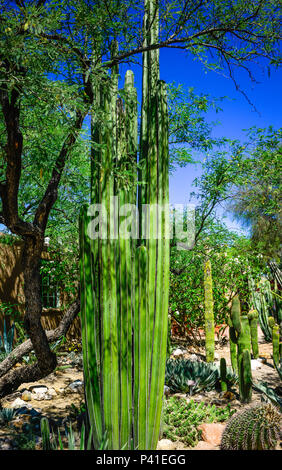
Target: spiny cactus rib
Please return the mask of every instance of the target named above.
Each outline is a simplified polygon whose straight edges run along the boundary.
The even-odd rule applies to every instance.
[[[251,338],[252,350],[253,354],[253,358],[256,359],[259,357],[258,336],[258,313],[256,310],[252,310],[248,312],[248,317],[250,326]]]
[[[255,406],[249,407],[233,415],[228,422],[222,435],[221,444],[221,450],[268,450],[275,449],[276,445],[281,433],[281,415],[277,409],[270,404],[260,404]]]
[[[206,362],[214,362],[215,337],[214,321],[213,302],[213,296],[212,275],[211,264],[210,260],[206,260],[204,267],[204,281],[205,303],[204,313],[205,319],[205,334],[206,356]]]
[[[228,388],[227,383],[227,369],[226,362],[225,358],[221,358],[220,361],[220,377],[221,391],[223,392],[227,391]]]
[[[238,368],[239,368],[239,386],[240,398],[243,403],[250,403],[252,396],[252,382],[251,361],[250,350],[245,349],[240,356]]]
[[[106,78],[97,93],[102,119],[96,129],[95,136],[99,151],[94,155],[99,169],[91,181],[96,183],[92,191],[91,201],[103,204],[107,213],[106,237],[89,241],[87,228],[90,221],[86,213],[82,212],[80,224],[82,310],[81,319],[82,323],[86,393],[89,419],[95,430],[93,438],[95,447],[107,431],[109,449],[154,449],[158,442],[163,395],[167,338],[169,271],[169,213],[154,205],[168,205],[168,173],[169,163],[168,140],[168,118],[165,83],[159,80],[158,51],[148,51],[143,54],[144,65],[143,70],[143,98],[140,151],[143,164],[142,178],[146,184],[139,195],[139,202],[149,204],[147,216],[149,240],[143,236],[137,249],[137,241],[120,235],[121,219],[116,222],[116,208],[119,216],[128,214],[120,213],[126,203],[136,204],[136,193],[137,179],[135,174],[137,149],[137,100],[131,71],[126,74],[124,93],[124,103],[118,96],[118,68],[114,69],[111,76]],[[154,0],[145,0],[145,42],[150,45],[158,40],[158,3]],[[116,194],[119,194],[119,207],[113,207]],[[121,179],[124,170],[126,177]],[[95,376],[95,385],[91,380]]]

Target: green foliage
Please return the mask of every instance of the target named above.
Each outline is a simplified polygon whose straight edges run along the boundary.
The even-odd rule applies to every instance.
[[[13,323],[11,327],[7,333],[6,322],[4,318],[4,323],[3,336],[0,335],[0,357],[2,360],[11,353],[11,352],[13,348],[14,337],[15,327],[15,323]]]
[[[231,207],[236,217],[241,221],[245,222],[251,229],[252,242],[256,245],[258,250],[271,258],[274,257],[279,259],[282,239],[281,236],[281,196],[282,188],[281,184],[282,158],[281,139],[282,133],[282,129],[274,130],[271,126],[267,129],[258,129],[254,128],[249,131],[248,155],[244,157],[241,163],[241,173],[237,178],[237,190],[233,195]]]
[[[203,390],[207,390],[207,391],[219,386],[220,382],[220,370],[219,366],[213,363],[208,363],[201,361],[192,361],[188,359],[168,359],[166,365],[166,369],[165,384],[170,388],[171,392],[177,392],[188,393],[191,395],[198,393]],[[225,381],[226,379],[227,386],[231,386],[237,382],[237,376],[232,372],[230,368],[227,367]]]
[[[242,410],[233,415],[228,422],[222,436],[221,445],[221,450],[268,450],[275,449],[277,442],[280,437],[281,427],[281,413],[278,412],[277,409],[270,404],[260,404],[255,406],[248,408]]]
[[[78,287],[78,259],[79,261],[78,253],[72,252],[73,251],[65,252],[61,248],[59,252],[51,252],[51,260],[41,260],[41,266],[40,271],[42,278],[42,282],[44,282],[44,278],[48,277],[51,286],[55,286],[66,294],[72,298],[76,295]]]
[[[4,408],[0,409],[0,423],[3,425],[5,425],[12,421],[15,416],[17,412],[15,409],[11,408]]]
[[[253,384],[253,388],[258,391],[263,393],[266,398],[266,401],[270,401],[271,402],[280,409],[280,412],[282,412],[282,400],[281,396],[278,395],[273,388],[269,386],[266,382],[259,382]]]
[[[87,438],[87,440],[85,434],[85,426],[83,422],[80,433],[80,437],[77,432],[74,432],[70,423],[69,427],[66,427],[67,445],[63,442],[59,429],[57,438],[53,431],[51,433],[48,419],[45,417],[43,417],[40,422],[41,433],[42,441],[42,446],[43,450],[91,450],[92,442],[92,432],[91,428]],[[107,439],[105,434],[99,446],[96,450],[107,450]]]
[[[188,401],[184,399],[176,397],[172,397],[164,401],[162,420],[162,425],[163,437],[170,439],[173,441],[179,441],[183,442],[187,445],[192,447],[196,446],[201,437],[201,431],[196,428],[203,422],[225,422],[232,414],[229,404],[225,407],[217,407],[214,405],[205,405],[203,402],[198,404],[192,400]]]
[[[252,250],[248,240],[227,230],[223,223],[219,223],[216,219],[208,218],[209,225],[204,228],[193,249],[188,251],[179,250],[172,245],[170,261],[170,286],[169,297],[171,316],[181,327],[190,333],[197,333],[197,330],[204,327],[204,275],[202,267],[207,249],[212,267],[213,285],[214,319],[215,325],[227,324],[230,310],[229,304],[235,293],[239,292],[247,303],[250,291],[247,280],[250,273],[256,280],[266,268],[257,252]],[[200,223],[200,219],[196,217],[196,230]]]

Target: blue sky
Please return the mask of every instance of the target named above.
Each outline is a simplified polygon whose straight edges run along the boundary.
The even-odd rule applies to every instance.
[[[217,114],[211,112],[207,114],[207,119],[213,121],[221,121],[219,125],[214,128],[213,136],[244,139],[245,135],[243,129],[247,129],[253,126],[264,127],[271,125],[275,128],[281,127],[282,123],[281,115],[282,103],[282,69],[272,69],[269,77],[266,71],[257,69],[255,76],[259,83],[252,83],[245,71],[237,70],[236,78],[241,88],[255,106],[257,113],[243,95],[237,91],[232,80],[224,77],[214,72],[205,70],[201,64],[190,56],[183,54],[183,51],[165,49],[160,51],[160,62],[161,78],[168,82],[174,81],[189,87],[194,87],[196,93],[206,93],[214,97],[229,96],[220,105],[223,111]],[[193,179],[201,174],[201,165],[190,165],[185,168],[180,168],[170,177],[170,202],[175,203],[188,202]],[[225,222],[230,229],[239,230],[243,227],[237,222],[233,220],[229,213]],[[223,211],[219,209],[218,214],[223,215]],[[248,232],[243,228],[244,233]]]
[[[204,93],[216,98],[228,96],[219,104],[223,111],[217,114],[212,111],[206,114],[207,121],[221,121],[213,130],[213,135],[217,137],[225,137],[244,140],[245,136],[243,129],[248,129],[254,126],[264,128],[272,125],[275,129],[282,126],[281,112],[282,106],[282,69],[271,68],[270,77],[265,69],[258,67],[251,69],[258,83],[253,83],[245,71],[237,69],[235,74],[237,83],[257,109],[257,113],[242,94],[237,90],[232,80],[204,68],[200,62],[181,50],[173,49],[160,49],[160,78],[168,82],[174,82],[182,84],[186,87],[194,87],[196,94]],[[192,185],[193,179],[201,175],[201,165],[197,164],[178,169],[170,176],[170,202],[177,204],[189,203],[190,193],[193,189]],[[218,215],[225,217],[225,222],[230,229],[248,234],[248,230],[232,218],[232,214],[225,214],[222,208],[218,208]],[[140,100],[141,78],[141,67],[133,67],[138,93],[138,97]],[[120,69],[121,77],[128,67],[124,65]]]

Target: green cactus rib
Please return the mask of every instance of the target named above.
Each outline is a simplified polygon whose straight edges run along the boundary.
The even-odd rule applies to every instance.
[[[235,295],[232,301],[231,313],[230,315],[232,322],[232,324],[238,334],[241,332],[241,324],[240,320],[241,312],[240,300],[238,295]]]
[[[240,315],[240,302],[239,297],[234,297],[232,304],[231,314],[228,321],[229,325],[230,339],[230,348],[232,367],[234,372],[238,372],[239,378],[239,384],[240,400],[243,402],[249,402],[251,398],[252,387],[251,386],[252,382],[251,363],[251,331],[249,321],[249,317],[246,315]],[[237,364],[234,363],[237,356]],[[238,350],[235,350],[236,346]]]
[[[251,361],[251,357],[249,349],[244,349],[240,357],[239,364],[239,388],[240,398],[243,403],[250,403],[252,396],[252,382]]]
[[[256,359],[259,357],[258,335],[258,313],[256,310],[252,310],[248,312],[248,316],[250,328],[253,358]]]
[[[214,322],[213,301],[213,297],[212,274],[211,264],[210,260],[206,260],[204,267],[204,281],[205,303],[204,313],[205,319],[205,336],[206,358],[206,362],[214,362],[215,337]]]
[[[280,361],[280,354],[279,341],[280,337],[279,330],[279,326],[275,324],[272,329],[272,338],[273,354],[272,352],[273,362],[278,365],[279,365]]]
[[[143,449],[147,449],[148,429],[148,409],[149,387],[149,368],[150,364],[149,360],[150,356],[149,341],[149,327],[148,304],[147,279],[148,262],[147,249],[143,246],[137,247],[135,269],[136,269],[135,280],[135,302],[134,325],[134,409],[134,448]]]
[[[159,81],[157,87],[157,139],[159,143],[157,155],[157,199],[158,203],[157,214],[157,230],[158,238],[151,252],[150,239],[148,248],[149,256],[149,269],[155,270],[155,277],[154,281],[155,287],[154,296],[151,300],[149,290],[149,298],[151,302],[150,308],[154,309],[154,315],[152,336],[153,340],[152,348],[151,369],[149,397],[149,420],[152,424],[149,430],[149,448],[156,448],[159,435],[159,425],[161,418],[163,391],[165,376],[165,371],[168,321],[167,322],[168,310],[169,270],[169,236],[168,192],[169,182],[168,178],[169,162],[168,139],[168,119],[166,93],[166,86],[164,82]],[[150,257],[152,252],[156,259],[150,266]]]
[[[220,361],[220,380],[221,388],[222,392],[227,391],[228,388],[227,383],[227,369],[226,362],[225,358],[221,358]]]
[[[107,431],[109,449],[138,449],[143,450],[156,448],[159,434],[165,374],[168,316],[169,256],[168,172],[169,168],[168,135],[168,115],[165,83],[159,80],[158,51],[148,51],[143,54],[143,90],[140,153],[144,164],[142,174],[145,184],[137,196],[137,96],[132,72],[128,71],[125,78],[123,100],[118,97],[118,67],[114,68],[110,77],[106,78],[96,92],[100,118],[99,125],[93,126],[94,137],[99,151],[93,152],[92,165],[92,178],[91,201],[105,205],[107,217],[105,237],[89,240],[91,208],[82,212],[80,219],[80,240],[82,307],[81,315],[86,396],[89,419],[94,428],[93,441],[95,449]],[[124,205],[128,203],[135,204],[141,201],[149,207],[146,217],[148,232],[140,241],[120,235]],[[149,0],[145,4],[145,23],[144,40],[148,45],[158,40],[158,2]],[[116,54],[117,44],[112,44],[112,55]],[[117,205],[115,197],[118,193],[119,200]]]
[[[238,373],[238,367],[237,348],[237,344],[236,331],[234,327],[233,328],[232,323],[230,320],[229,329],[229,342],[231,363],[233,372]]]
[[[80,216],[80,274],[81,296],[81,321],[83,352],[84,374],[84,381],[85,393],[89,418],[90,422],[94,424],[93,439],[94,447],[98,448],[103,436],[103,431],[104,425],[101,411],[102,407],[101,380],[100,374],[101,356],[99,339],[100,335],[100,324],[97,312],[99,308],[99,289],[95,280],[95,268],[93,265],[94,256],[91,256],[91,252],[95,253],[95,249],[97,244],[97,240],[90,240],[87,231],[91,219],[87,215],[87,207],[83,207]]]

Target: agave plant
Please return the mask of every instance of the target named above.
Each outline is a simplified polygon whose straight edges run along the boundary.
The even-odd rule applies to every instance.
[[[17,412],[18,411],[12,408],[2,408],[0,411],[0,423],[3,424],[8,424],[15,416]]]
[[[192,395],[203,390],[210,390],[218,386],[220,381],[220,370],[219,366],[213,363],[207,363],[200,361],[194,361],[187,359],[182,358],[178,359],[168,359],[166,365],[165,384],[169,387],[172,392],[179,392],[188,393]],[[226,381],[229,386],[233,385],[238,380],[236,374],[233,373],[230,368],[227,368],[226,375]]]
[[[66,428],[66,433],[68,441],[68,450],[90,450],[92,445],[92,428],[90,428],[89,434],[86,443],[85,432],[85,426],[83,422],[80,433],[80,437],[73,430],[71,424],[70,424],[69,428]],[[49,421],[45,416],[41,420],[40,424],[43,450],[64,450],[64,447],[61,436],[59,429],[58,431],[58,438],[56,438],[55,434],[50,431]],[[98,449],[99,450],[107,450],[107,438],[105,434]],[[78,436],[79,438],[79,446],[76,444]]]
[[[265,398],[264,399],[265,401],[269,401],[281,410],[279,411],[282,412],[282,397],[277,394],[274,389],[264,382],[259,382],[255,384],[253,384],[253,388],[257,391],[262,392]]]
[[[8,332],[7,331],[6,322],[4,318],[3,338],[0,334],[0,350],[2,350],[5,356],[6,356],[11,353],[13,346],[15,327],[15,326],[14,322]]]

